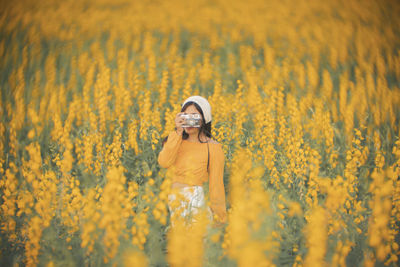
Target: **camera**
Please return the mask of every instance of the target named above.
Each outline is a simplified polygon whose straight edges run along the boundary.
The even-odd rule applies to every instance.
[[[200,114],[182,114],[179,116],[185,119],[184,125],[183,123],[182,127],[200,127],[200,124],[201,118]]]

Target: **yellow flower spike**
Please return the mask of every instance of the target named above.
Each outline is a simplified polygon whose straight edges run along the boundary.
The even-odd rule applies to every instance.
[[[160,219],[161,215],[160,211],[156,209],[154,209],[153,212],[154,218],[158,220]]]
[[[302,211],[302,209],[299,203],[295,202],[290,202],[289,207],[288,215],[290,216],[301,215]]]
[[[143,267],[147,267],[148,265],[148,260],[145,255],[144,253],[138,251],[132,250],[127,250],[123,255],[123,266],[128,267],[132,266]]]
[[[211,241],[215,243],[219,242],[220,238],[220,233],[216,233],[214,234],[210,237]]]
[[[147,228],[146,227],[143,231],[144,235],[148,235],[149,233],[149,229]]]
[[[162,216],[159,220],[162,225],[166,225],[167,221],[166,217],[164,216]]]
[[[136,235],[137,231],[137,229],[134,225],[131,229],[132,234],[135,235]]]
[[[279,234],[275,231],[271,231],[273,232],[271,233],[274,238],[279,238]]]
[[[28,132],[27,136],[30,140],[31,139],[35,137],[35,133],[34,129],[32,129]]]

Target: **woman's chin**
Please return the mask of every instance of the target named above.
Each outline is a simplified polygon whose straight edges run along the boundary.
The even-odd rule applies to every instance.
[[[186,126],[185,131],[187,134],[191,134],[196,133],[198,128],[194,127],[187,127]]]

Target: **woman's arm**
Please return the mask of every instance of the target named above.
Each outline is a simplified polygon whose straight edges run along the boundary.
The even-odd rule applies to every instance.
[[[226,205],[225,200],[225,190],[223,181],[224,167],[225,158],[223,153],[222,146],[218,144],[219,145],[210,145],[210,157],[209,180],[209,189],[211,205],[211,209],[214,215],[217,215],[217,222],[225,223],[227,219]]]
[[[158,157],[158,162],[162,167],[167,168],[169,167],[175,162],[177,155],[178,150],[180,145],[182,141],[182,136],[183,130],[182,125],[184,121],[182,117],[179,116],[183,113],[178,113],[175,118],[175,121],[176,131],[171,132],[168,137]]]
[[[162,167],[167,168],[169,167],[175,162],[177,155],[178,150],[182,141],[182,135],[179,135],[176,131],[172,131],[169,135],[167,140],[163,147],[158,156],[158,162]]]

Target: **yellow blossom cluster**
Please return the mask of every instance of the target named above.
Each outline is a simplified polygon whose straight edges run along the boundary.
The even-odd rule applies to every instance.
[[[111,167],[107,174],[107,182],[103,190],[102,195],[99,200],[101,207],[100,209],[101,217],[98,223],[98,227],[104,230],[104,235],[102,239],[105,249],[104,261],[108,263],[108,260],[114,258],[118,251],[119,243],[119,239],[125,229],[126,221],[130,215],[131,203],[127,202],[127,193],[125,186],[126,178],[123,173],[123,167]],[[128,210],[124,210],[125,204],[130,206]]]
[[[203,266],[204,243],[206,235],[208,220],[207,215],[205,211],[201,211],[193,215],[194,217],[192,223],[186,223],[185,219],[181,217],[175,218],[173,226],[169,230],[167,234],[168,245],[167,248],[167,261],[172,266]]]
[[[320,207],[315,207],[311,212],[309,216],[308,223],[306,229],[305,228],[307,239],[307,246],[309,250],[306,257],[304,262],[305,266],[323,266],[326,264],[324,260],[327,246],[327,228],[326,217],[324,208]]]
[[[160,187],[160,192],[158,196],[158,200],[156,203],[152,213],[153,213],[154,218],[159,221],[162,225],[166,225],[167,221],[168,212],[166,203],[168,202],[168,195],[170,192],[171,180],[169,177],[165,177]]]
[[[143,210],[143,212],[137,213],[134,219],[134,221],[135,225],[131,228],[131,232],[133,236],[132,243],[138,246],[142,251],[144,248],[144,243],[145,245],[147,238],[148,233],[149,235],[149,225],[147,221],[147,215],[146,210]]]
[[[373,181],[370,186],[369,191],[373,193],[373,197],[369,203],[372,210],[372,214],[369,220],[369,245],[375,249],[375,257],[368,260],[374,261],[375,258],[380,261],[389,264],[393,262],[397,262],[398,258],[397,254],[399,250],[399,246],[395,240],[396,230],[391,227],[396,227],[390,223],[392,204],[391,200],[393,189],[393,182],[398,179],[394,174],[391,169],[384,172],[377,170],[371,174]],[[388,254],[391,257],[387,258]]]
[[[19,216],[22,212],[17,212],[17,208],[21,209],[21,211],[25,211],[27,214],[31,214],[31,207],[33,206],[32,197],[31,195],[27,195],[26,197],[18,199],[18,181],[16,176],[17,170],[16,166],[14,164],[10,164],[10,168],[6,170],[3,181],[1,180],[0,184],[3,191],[1,208],[2,214],[2,219],[1,228],[3,232],[9,233],[11,241],[16,241],[17,236],[14,231],[16,230],[16,222],[14,218],[15,215]]]
[[[90,255],[93,251],[95,243],[96,245],[96,241],[99,237],[99,234],[97,230],[97,224],[101,217],[99,210],[100,204],[98,200],[102,191],[101,187],[98,190],[91,188],[84,197],[83,201],[82,216],[80,228],[82,233],[81,234],[81,247],[86,249],[86,253]]]
[[[254,266],[254,264],[261,266],[271,266],[272,262],[271,258],[266,257],[265,251],[272,252],[277,243],[267,236],[258,236],[258,238],[252,237],[259,231],[262,224],[270,212],[269,198],[268,193],[263,190],[263,186],[260,178],[265,170],[261,167],[252,168],[251,158],[249,156],[249,151],[244,150],[237,153],[232,164],[232,174],[230,182],[230,202],[232,207],[228,215],[229,222],[222,246],[226,249],[229,256],[237,260],[238,266]]]

